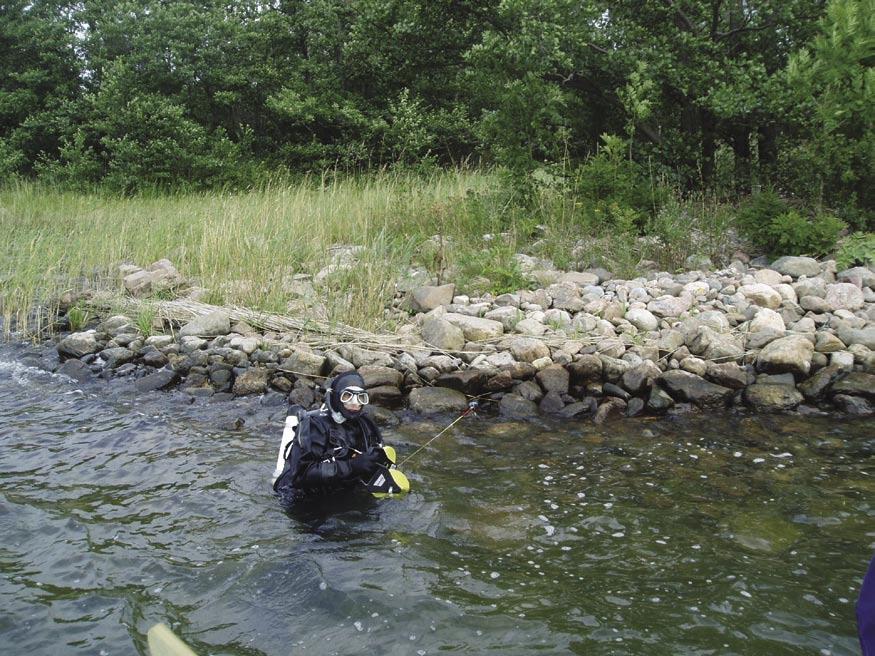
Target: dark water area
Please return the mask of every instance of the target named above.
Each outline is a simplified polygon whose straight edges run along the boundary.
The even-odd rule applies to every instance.
[[[414,490],[404,498],[380,502],[363,499],[287,512],[269,490],[285,408],[251,400],[190,399],[181,392],[137,394],[128,383],[79,382],[45,371],[47,355],[38,349],[14,344],[0,348],[0,653],[145,655],[145,632],[156,622],[166,622],[200,654],[269,655],[302,654],[859,654],[853,607],[875,543],[875,420],[699,414],[664,419],[622,420],[598,427],[586,422],[511,424],[489,416],[465,419],[404,466]],[[403,458],[452,419],[410,420],[384,432]]]

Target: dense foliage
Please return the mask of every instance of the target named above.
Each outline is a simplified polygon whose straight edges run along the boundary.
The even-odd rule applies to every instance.
[[[652,189],[667,185],[680,192],[707,189],[729,198],[771,186],[782,196],[836,214],[854,229],[871,229],[873,213],[875,0],[321,0],[223,1],[211,0],[11,0],[0,4],[0,175],[36,176],[74,186],[101,184],[119,190],[246,185],[275,170],[365,169],[382,166],[429,167],[475,159],[504,167],[525,196],[533,186],[554,186],[587,196],[590,208],[642,227],[659,209]],[[618,175],[611,189],[602,183]]]

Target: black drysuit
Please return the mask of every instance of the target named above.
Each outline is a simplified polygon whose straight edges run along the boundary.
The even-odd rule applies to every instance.
[[[359,476],[355,472],[351,462],[357,456],[382,447],[382,440],[379,430],[371,419],[363,415],[347,419],[342,423],[335,422],[327,409],[304,414],[296,431],[295,438],[287,454],[283,471],[274,483],[274,490],[293,499],[346,491],[361,485]]]

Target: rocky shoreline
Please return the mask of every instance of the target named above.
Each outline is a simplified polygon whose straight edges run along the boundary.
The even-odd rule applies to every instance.
[[[396,306],[409,314],[409,321],[379,347],[352,341],[319,348],[302,339],[300,333],[257,330],[218,307],[182,325],[165,325],[170,334],[143,335],[132,317],[117,315],[103,319],[91,329],[59,335],[55,345],[61,358],[58,371],[74,378],[131,379],[139,391],[179,388],[193,397],[280,396],[305,407],[318,407],[325,378],[355,368],[364,377],[374,405],[392,410],[407,408],[416,414],[458,413],[476,397],[487,412],[521,420],[541,415],[600,422],[610,417],[685,411],[696,408],[747,408],[756,412],[843,413],[860,416],[875,415],[875,272],[862,266],[837,273],[834,262],[787,256],[772,262],[734,260],[728,268],[715,271],[657,272],[630,280],[617,280],[605,271],[561,272],[546,263],[518,254],[518,264],[541,288],[508,294],[473,297],[457,294],[454,285],[423,286],[398,294]],[[170,262],[162,261],[144,270],[128,266],[124,272],[127,290],[160,287],[161,280],[179,280]]]

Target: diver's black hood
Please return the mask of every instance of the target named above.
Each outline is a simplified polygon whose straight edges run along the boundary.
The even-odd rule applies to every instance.
[[[328,410],[334,414],[339,414],[346,419],[352,419],[362,415],[362,409],[356,412],[352,412],[346,409],[340,400],[341,393],[346,389],[350,387],[356,387],[364,389],[364,380],[356,371],[349,371],[341,374],[335,377],[330,383],[326,391],[325,400]]]

